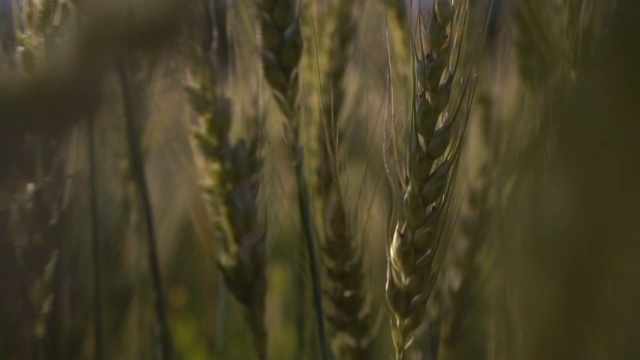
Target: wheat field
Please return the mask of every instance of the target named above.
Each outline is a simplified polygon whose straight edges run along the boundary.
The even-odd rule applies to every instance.
[[[640,359],[640,165],[640,110],[639,3],[633,0],[19,0],[0,0],[0,359],[184,359],[188,360],[255,359],[373,359],[420,360]]]

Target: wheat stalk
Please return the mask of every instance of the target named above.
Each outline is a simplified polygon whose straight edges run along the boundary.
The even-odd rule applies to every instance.
[[[96,166],[97,162],[95,152],[96,148],[95,133],[95,120],[93,116],[88,116],[87,120],[88,146],[87,158],[88,156],[89,173],[90,205],[91,231],[94,274],[94,329],[95,351],[95,360],[101,360],[103,357],[102,314],[100,261],[99,250],[100,246],[99,223],[97,195],[97,170]]]
[[[120,88],[124,110],[126,133],[126,138],[133,181],[141,201],[144,224],[146,233],[148,258],[154,294],[153,300],[157,326],[157,335],[158,349],[162,358],[169,360],[174,357],[172,340],[166,314],[166,302],[157,249],[157,239],[149,188],[144,166],[143,151],[141,144],[141,130],[138,121],[132,93],[132,86],[127,69],[122,62],[116,61],[115,68]]]
[[[443,224],[450,197],[451,183],[459,155],[459,147],[466,124],[466,114],[459,115],[459,106],[468,99],[461,98],[451,111],[445,111],[450,102],[450,97],[457,64],[450,66],[451,52],[456,50],[453,45],[455,38],[451,35],[454,30],[459,36],[465,21],[459,22],[461,14],[463,20],[466,9],[464,3],[455,14],[450,0],[439,0],[434,2],[428,15],[425,32],[429,51],[416,59],[417,87],[417,97],[411,126],[408,159],[408,174],[404,189],[404,197],[400,220],[396,226],[389,248],[386,293],[391,313],[391,331],[397,359],[404,359],[412,342],[413,332],[423,321],[427,303],[437,279],[438,269],[436,254],[443,235]]]

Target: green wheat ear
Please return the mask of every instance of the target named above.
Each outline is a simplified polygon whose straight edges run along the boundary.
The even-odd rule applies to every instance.
[[[293,0],[258,0],[260,26],[262,37],[262,47],[261,54],[265,79],[273,90],[274,97],[286,120],[285,138],[290,147],[297,147],[299,143],[298,139],[299,135],[299,72],[298,68],[302,53],[303,43]]]
[[[254,135],[231,142],[229,133],[232,123],[232,98],[223,94],[224,87],[220,80],[220,69],[209,48],[207,44],[202,50],[194,46],[190,69],[195,83],[185,88],[191,107],[200,119],[201,126],[193,131],[193,140],[202,157],[205,173],[202,177],[202,190],[206,206],[216,234],[222,241],[217,262],[225,284],[234,298],[242,304],[246,324],[252,335],[255,352],[259,359],[267,359],[267,329],[265,321],[266,272],[265,233],[258,222],[258,200],[259,177],[262,161],[259,151],[260,143],[259,131],[249,131]],[[258,116],[245,119],[249,127],[263,123]]]
[[[316,201],[319,205],[319,218],[322,247],[327,284],[323,294],[331,308],[325,314],[327,321],[333,329],[333,349],[339,359],[367,359],[371,356],[372,338],[372,318],[368,303],[371,297],[364,284],[366,278],[363,268],[363,250],[360,243],[354,238],[348,216],[346,200],[343,196],[339,179],[343,167],[341,150],[338,146],[342,133],[338,120],[344,116],[344,105],[345,87],[343,83],[351,52],[351,45],[355,36],[354,1],[334,1],[329,11],[331,28],[328,34],[330,43],[328,51],[328,68],[322,83],[322,119],[318,125],[318,138],[321,150],[317,172],[318,183],[315,189]]]
[[[206,92],[191,87],[188,91],[191,104],[205,124],[203,128],[194,131],[193,137],[203,157],[207,171],[206,179],[202,184],[203,196],[218,236],[224,240],[220,255],[217,261],[227,287],[233,295],[244,307],[246,321],[253,336],[255,349],[260,359],[266,358],[267,333],[264,321],[266,287],[265,266],[265,235],[258,225],[258,207],[257,203],[258,177],[261,161],[258,155],[258,144],[250,141],[239,140],[232,146],[229,141],[228,135],[231,119],[229,98],[217,96],[209,98]],[[209,106],[207,110],[199,106],[208,99]]]
[[[462,89],[466,95],[450,105],[450,98],[457,65],[450,65],[452,51],[461,51],[452,47],[456,40],[451,34],[461,34],[465,25],[464,20],[467,9],[466,4],[460,4],[455,15],[451,0],[439,0],[434,2],[426,20],[425,29],[428,51],[416,57],[416,88],[417,98],[413,113],[413,121],[411,125],[407,174],[400,220],[397,224],[389,247],[386,294],[391,313],[391,332],[396,351],[396,359],[405,359],[413,339],[413,332],[422,324],[426,310],[426,305],[436,282],[439,264],[436,260],[444,231],[443,226],[460,149],[461,139],[465,129],[467,113],[459,113],[460,106],[474,93],[468,88]]]

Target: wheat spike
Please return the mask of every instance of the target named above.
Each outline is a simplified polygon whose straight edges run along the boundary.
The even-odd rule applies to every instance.
[[[274,97],[286,120],[285,139],[296,157],[298,156],[299,136],[299,99],[298,68],[302,52],[303,44],[299,26],[299,22],[296,14],[294,0],[257,0],[258,5],[262,38],[262,59],[264,76],[273,91]]]
[[[452,30],[462,30],[465,21],[459,22],[459,15],[465,14],[466,6],[459,7],[455,17],[452,3],[448,0],[440,0],[433,3],[424,28],[429,50],[416,58],[417,98],[414,111],[408,157],[408,175],[406,180],[401,218],[396,227],[390,245],[388,258],[386,294],[391,313],[392,338],[396,349],[396,359],[405,359],[415,330],[423,321],[427,302],[433,289],[438,273],[436,255],[443,232],[442,226],[452,183],[451,179],[458,159],[460,141],[466,125],[466,114],[460,115],[457,110],[445,111],[448,107],[457,65],[449,65],[453,47]]]
[[[246,119],[249,127],[256,126],[247,138],[238,140],[232,143],[229,136],[232,120],[231,99],[224,94],[224,87],[219,78],[222,64],[213,57],[209,41],[205,40],[203,49],[194,50],[193,62],[190,68],[195,84],[186,88],[191,106],[200,119],[202,126],[194,131],[193,136],[196,144],[202,156],[206,172],[203,176],[202,188],[206,205],[214,226],[215,233],[223,242],[217,261],[226,286],[234,297],[243,305],[245,320],[253,338],[253,344],[258,359],[267,359],[267,330],[264,318],[266,289],[265,234],[258,222],[258,205],[257,200],[261,159],[259,154],[260,138],[257,126],[261,121],[257,116]],[[210,15],[205,8],[205,17]]]
[[[322,153],[318,170],[318,185],[317,192],[318,200],[321,204],[321,218],[324,243],[322,249],[325,262],[328,285],[324,293],[325,297],[332,306],[333,311],[326,314],[327,320],[334,330],[334,350],[340,359],[369,359],[371,348],[371,315],[366,303],[369,296],[363,284],[364,279],[361,247],[352,235],[345,202],[338,179],[341,159],[338,143],[341,133],[338,121],[343,114],[343,108],[345,92],[343,82],[350,56],[350,48],[354,37],[355,23],[353,18],[354,2],[337,1],[332,4],[333,28],[330,34],[332,41],[329,50],[329,66],[324,83],[322,115],[324,120],[320,122],[319,134]]]

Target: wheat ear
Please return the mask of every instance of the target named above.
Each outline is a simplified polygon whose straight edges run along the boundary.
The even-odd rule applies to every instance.
[[[333,306],[334,312],[326,316],[336,333],[336,351],[341,359],[368,359],[371,351],[371,314],[366,304],[368,297],[364,287],[364,277],[362,251],[350,231],[343,200],[338,190],[333,190],[325,206],[325,242],[323,250],[327,262],[326,269],[329,285],[325,293]]]
[[[28,294],[28,300],[31,306],[28,310],[29,320],[33,322],[33,345],[32,350],[35,359],[45,359],[48,354],[47,338],[52,335],[48,331],[50,327],[49,321],[55,309],[55,296],[58,258],[64,237],[64,230],[69,218],[69,193],[64,155],[67,131],[47,131],[32,129],[29,131],[19,131],[18,141],[26,146],[29,156],[33,156],[32,170],[25,174],[26,178],[18,181],[25,184],[24,190],[16,194],[10,210],[11,219],[9,235],[13,240],[18,265],[22,268]],[[22,34],[17,39],[17,43],[25,49],[16,60],[16,70],[27,79],[35,77],[40,69],[49,65],[50,43],[58,40],[59,24],[53,21],[53,15],[63,8],[65,4],[58,4],[51,1],[42,1],[38,3],[30,2],[17,5],[16,13],[25,16],[20,24],[16,23],[13,32]],[[6,31],[7,24],[1,24],[2,32]],[[5,49],[12,52],[16,49]]]
[[[210,38],[205,37],[203,49],[194,50],[193,61],[190,68],[195,84],[186,87],[191,107],[198,115],[202,126],[192,133],[196,144],[202,155],[205,171],[203,175],[202,188],[207,209],[213,222],[215,234],[223,241],[218,262],[226,286],[234,297],[243,305],[245,321],[252,335],[254,348],[258,359],[267,359],[267,330],[264,318],[266,289],[265,234],[258,222],[258,205],[257,201],[261,160],[259,153],[260,139],[258,126],[260,122],[258,117],[248,119],[250,129],[255,125],[247,138],[231,142],[229,136],[232,120],[231,99],[223,94],[224,87],[220,78],[226,66],[226,59],[219,58],[228,56],[224,51],[214,58]],[[207,31],[213,32],[210,11],[205,7],[204,14]],[[227,37],[219,32],[218,37]]]
[[[298,195],[298,206],[307,250],[312,287],[313,306],[316,317],[321,354],[322,359],[328,359],[326,346],[320,278],[316,264],[316,259],[312,233],[312,225],[307,183],[303,171],[303,152],[299,139],[300,116],[299,93],[299,67],[303,46],[299,22],[296,12],[295,0],[257,0],[262,38],[261,47],[261,53],[264,77],[271,88],[276,102],[286,121],[284,135],[292,157]]]
[[[396,227],[390,245],[388,258],[386,294],[391,313],[391,332],[396,351],[396,359],[404,359],[411,344],[414,330],[423,322],[427,301],[433,289],[438,272],[436,254],[443,233],[442,225],[448,204],[452,176],[459,154],[460,141],[467,119],[457,123],[459,111],[446,112],[457,65],[449,66],[452,47],[451,27],[464,27],[464,22],[456,23],[451,0],[438,0],[433,3],[426,25],[426,34],[429,51],[416,59],[417,86],[416,91],[418,95],[413,112],[413,121],[411,125],[407,180],[405,186],[401,218]],[[459,14],[464,14],[467,8],[461,7]]]
[[[351,232],[345,201],[338,180],[340,161],[338,142],[340,135],[338,120],[342,114],[345,93],[343,81],[349,59],[351,43],[354,37],[355,24],[353,20],[353,2],[345,1],[333,2],[333,28],[330,34],[332,40],[329,52],[329,66],[324,83],[322,117],[319,131],[322,154],[318,170],[318,199],[321,203],[321,217],[324,243],[322,248],[328,284],[324,294],[334,310],[325,314],[328,322],[334,330],[334,341],[335,351],[340,359],[367,359],[370,355],[371,314],[366,304],[368,297],[363,284],[364,280],[362,250]]]

